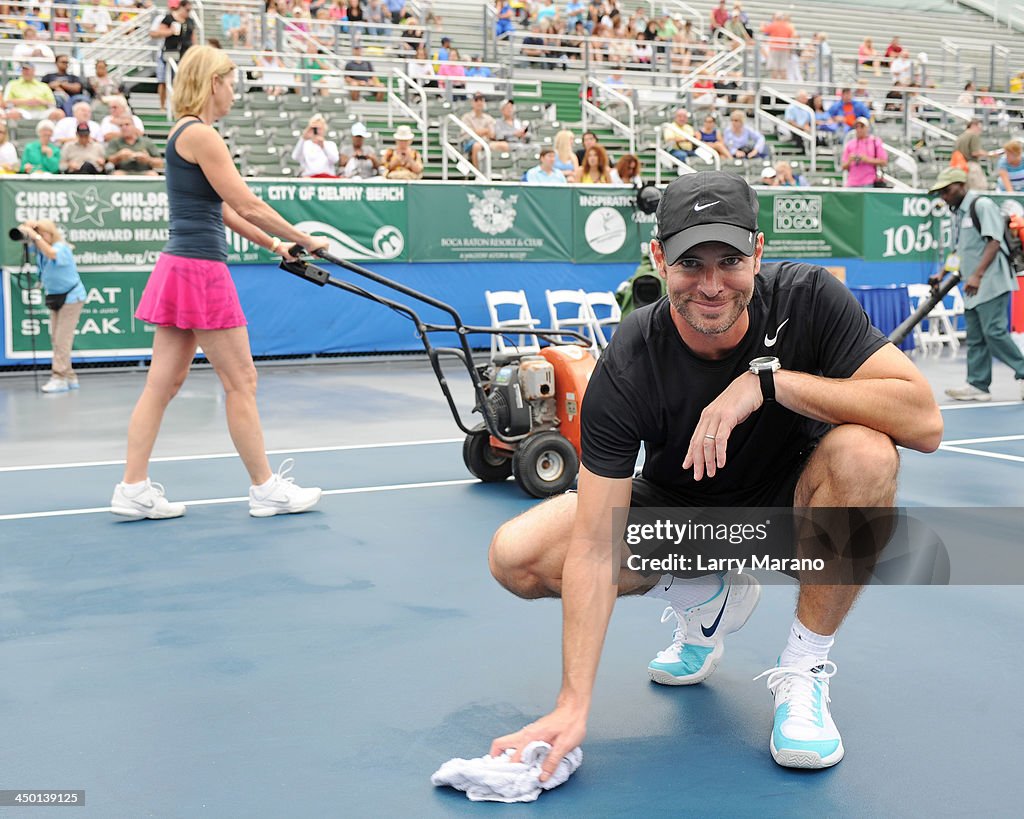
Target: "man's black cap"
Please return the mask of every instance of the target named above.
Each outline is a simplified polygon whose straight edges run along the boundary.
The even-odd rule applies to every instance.
[[[730,245],[746,256],[753,256],[757,232],[758,201],[756,194],[741,176],[717,171],[706,171],[679,176],[666,187],[657,211],[658,239],[663,245],[666,264],[674,264],[691,248],[704,242],[720,242]]]
[[[83,122],[79,122],[76,127],[76,134],[90,134],[91,130],[89,124]]]

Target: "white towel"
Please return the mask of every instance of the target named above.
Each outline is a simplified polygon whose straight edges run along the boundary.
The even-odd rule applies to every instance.
[[[471,801],[528,802],[536,800],[542,790],[548,790],[564,783],[579,767],[582,761],[582,751],[579,746],[570,751],[561,761],[553,774],[543,783],[539,781],[542,765],[551,747],[547,742],[536,741],[528,744],[522,753],[522,762],[516,763],[509,762],[515,749],[506,749],[501,756],[493,757],[489,755],[472,759],[455,758],[445,763],[432,775],[431,780],[435,786],[448,786],[465,792]]]

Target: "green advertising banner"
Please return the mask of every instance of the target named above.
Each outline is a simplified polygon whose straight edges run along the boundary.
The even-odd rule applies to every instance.
[[[168,207],[165,182],[158,179],[117,179],[0,177],[0,213],[7,228],[32,219],[51,219],[63,229],[74,250],[79,270],[117,271],[151,269],[167,238]],[[300,229],[329,237],[333,254],[350,260],[407,261],[406,184],[361,184],[309,181],[266,182],[252,181],[249,188]],[[273,263],[277,258],[228,230],[229,264]],[[8,237],[6,227],[0,240],[0,265],[21,265],[22,246]]]
[[[440,183],[411,185],[409,211],[410,256],[413,262],[445,262],[498,261],[521,262],[570,260],[572,256],[573,228],[572,191],[568,188],[515,186],[456,185]]]
[[[83,272],[81,277],[87,290],[87,296],[74,342],[75,356],[97,353],[111,356],[149,354],[152,347],[153,327],[134,318],[135,309],[149,275],[148,270],[113,274]],[[5,356],[10,359],[32,359],[34,346],[37,355],[45,358],[50,355],[49,315],[37,277],[5,271],[3,275],[3,295],[6,308],[5,321]]]
[[[773,193],[758,192],[759,204],[759,226],[765,235],[764,256],[773,259],[828,258],[846,258],[860,256],[863,195],[858,193],[800,191],[794,188],[789,191]]]
[[[649,240],[656,222],[654,214],[645,214],[634,208],[635,194],[632,190],[595,187],[583,188],[573,187],[573,262],[581,263],[633,262],[639,258],[641,244]]]

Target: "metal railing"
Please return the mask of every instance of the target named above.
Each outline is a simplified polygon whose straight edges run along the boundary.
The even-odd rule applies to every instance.
[[[421,151],[424,164],[428,163],[428,125],[427,96],[423,87],[400,69],[395,68],[389,82],[387,97],[388,107],[388,127],[394,127],[394,108],[416,124],[421,135]],[[417,108],[415,109],[405,101],[409,95],[417,97]]]
[[[966,61],[962,55],[969,54],[984,54],[988,56],[988,87],[993,88],[1007,86],[1011,72],[1010,61],[1011,53],[1009,49],[998,43],[971,41],[960,41],[944,37],[939,40],[942,53],[942,81],[960,82],[967,76],[971,81],[978,82],[978,67],[972,63],[965,69]],[[998,71],[998,62],[1002,60],[1002,70]],[[948,76],[951,67],[952,77]]]
[[[636,154],[636,110],[632,99],[625,94],[621,93],[609,84],[588,76],[584,81],[585,94],[581,104],[583,129],[588,131],[590,118],[602,119],[616,131],[627,138],[629,142],[629,153]],[[606,103],[610,100],[625,107],[627,118],[626,123],[619,119],[589,100],[589,92],[592,88],[595,92],[595,99],[599,94]]]
[[[459,171],[466,175],[471,175],[479,181],[491,182],[491,162],[492,152],[488,141],[480,136],[456,116],[448,113],[441,121],[442,180],[448,181],[449,175],[449,161],[454,162]],[[473,165],[469,158],[461,152],[462,142],[456,146],[452,144],[449,138],[449,131],[453,124],[460,133],[468,137],[467,141],[478,143],[482,146],[483,161],[483,170]]]
[[[655,130],[655,184],[661,185],[662,167],[674,168],[678,174],[694,173],[697,171],[689,163],[672,154],[665,146],[664,131],[664,126],[658,126]],[[706,165],[713,166],[714,170],[721,170],[721,158],[718,152],[701,142],[698,135],[693,142],[694,150],[694,156]]]
[[[650,17],[656,16],[656,7],[660,6],[663,12],[667,14],[679,13],[694,22],[698,31],[703,32],[707,31],[707,21],[704,13],[692,6],[680,0],[648,0],[648,4],[650,8]]]

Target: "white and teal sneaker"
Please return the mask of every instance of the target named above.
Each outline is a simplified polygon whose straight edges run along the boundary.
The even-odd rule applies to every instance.
[[[836,664],[830,660],[809,659],[800,665],[771,668],[754,679],[767,678],[767,686],[775,698],[774,724],[770,744],[771,756],[780,766],[808,769],[826,768],[837,764],[845,754],[840,735],[830,713],[829,680],[837,672]]]
[[[651,680],[662,685],[688,685],[702,682],[714,672],[724,652],[724,637],[740,629],[747,621],[756,607],[761,593],[760,583],[752,575],[730,573],[725,577],[721,591],[707,601],[680,612],[672,606],[666,608],[661,619],[663,623],[675,616],[677,623],[672,644],[658,654],[648,667]]]

